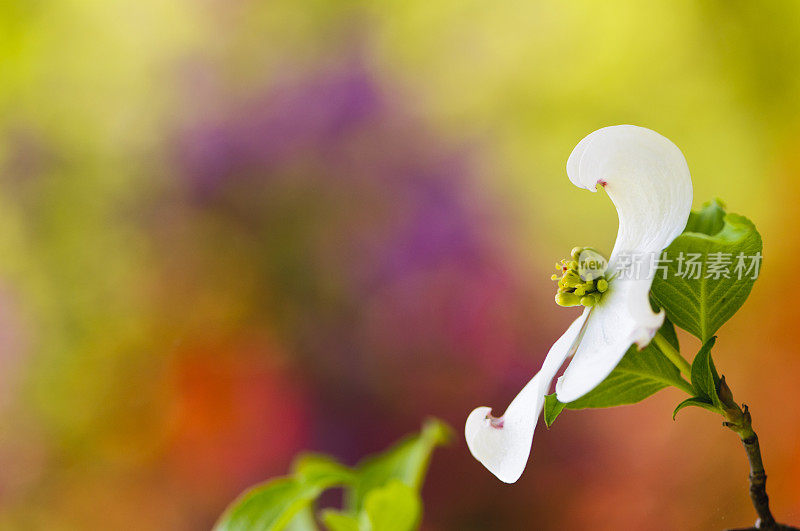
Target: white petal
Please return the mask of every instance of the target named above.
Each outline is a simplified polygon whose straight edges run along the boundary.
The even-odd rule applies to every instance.
[[[657,252],[666,247],[685,227],[692,201],[692,185],[688,167],[681,151],[670,141],[652,130],[630,125],[622,125],[603,128],[592,133],[579,142],[568,159],[567,170],[569,179],[577,186],[595,191],[598,184],[602,185],[615,205],[619,215],[619,230],[611,260],[620,252]]]
[[[565,359],[572,353],[571,349],[578,339],[589,312],[586,310],[552,346],[540,370],[513,400],[502,417],[496,418],[491,417],[491,408],[485,406],[474,409],[467,418],[465,429],[465,437],[471,454],[504,483],[515,483],[524,471],[530,453],[534,431],[544,404],[544,396],[548,393],[552,380]]]
[[[557,397],[562,402],[570,402],[579,398],[599,385],[613,370],[633,343],[637,343],[642,347],[647,345],[663,323],[664,317],[663,312],[655,315],[649,307],[636,319],[630,309],[630,300],[640,298],[647,302],[647,291],[643,296],[638,292],[642,283],[638,281],[616,281],[600,304],[592,309],[582,338],[569,365],[556,384]]]
[[[560,402],[570,402],[589,392],[607,377],[634,342],[641,348],[647,345],[663,322],[664,315],[652,312],[649,302],[651,256],[657,255],[681,233],[687,221],[692,201],[692,188],[690,174],[682,153],[672,142],[655,132],[641,127],[625,125],[604,128],[590,134],[576,146],[567,163],[568,176],[575,185],[592,190],[599,184],[603,186],[617,209],[619,217],[619,228],[616,242],[609,261],[609,272],[615,271],[623,258],[641,257],[640,271],[631,278],[619,277],[611,281],[610,289],[600,305],[594,308],[582,340],[569,366],[555,387]]]

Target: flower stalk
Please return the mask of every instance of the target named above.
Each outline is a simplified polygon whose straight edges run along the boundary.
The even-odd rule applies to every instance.
[[[662,353],[676,366],[685,377],[691,378],[691,364],[681,355],[679,351],[675,349],[669,342],[660,332],[655,335],[653,340]],[[688,392],[692,394],[693,392],[690,385]]]

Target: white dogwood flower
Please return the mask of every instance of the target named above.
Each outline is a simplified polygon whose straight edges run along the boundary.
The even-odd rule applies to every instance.
[[[652,339],[664,322],[664,312],[654,313],[648,300],[652,277],[648,272],[649,263],[645,260],[638,274],[609,276],[602,293],[595,293],[596,299],[581,301],[587,307],[550,349],[540,370],[513,400],[502,417],[491,417],[491,407],[480,407],[472,411],[467,420],[465,429],[466,441],[473,456],[504,482],[513,483],[521,476],[529,457],[535,427],[544,405],[544,400],[559,369],[568,357],[573,357],[555,386],[558,400],[565,403],[576,400],[592,390],[608,376],[634,343],[643,349]],[[618,270],[623,254],[646,256],[658,255],[684,230],[689,214],[693,195],[690,174],[682,153],[672,142],[652,130],[630,125],[619,125],[597,130],[580,141],[569,157],[566,168],[570,182],[595,193],[601,185],[617,208],[619,223],[617,238],[608,263],[608,271]]]

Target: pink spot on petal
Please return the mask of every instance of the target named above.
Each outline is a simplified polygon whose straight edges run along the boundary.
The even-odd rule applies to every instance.
[[[605,180],[601,179],[600,178],[597,182],[597,185],[599,185],[603,187],[607,186],[607,182]]]
[[[504,421],[503,417],[499,417],[499,418],[494,417],[490,414],[487,414],[486,418],[490,421],[491,428],[492,427],[496,429],[502,429],[504,426]]]

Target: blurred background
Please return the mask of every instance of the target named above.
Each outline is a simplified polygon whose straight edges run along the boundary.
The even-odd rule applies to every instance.
[[[584,135],[603,126],[628,122],[658,130],[683,149],[694,177],[695,208],[716,195],[757,224],[765,244],[763,272],[743,310],[722,328],[715,357],[738,399],[750,405],[763,446],[774,513],[782,520],[800,524],[800,348],[792,334],[800,314],[790,293],[800,247],[800,4],[793,1],[467,1],[173,0],[32,0],[0,2],[0,530],[207,530],[227,503],[246,486],[285,472],[299,450],[327,451],[350,464],[412,430],[429,414],[446,419],[459,434],[452,445],[436,453],[424,492],[427,530],[517,529],[572,530],[596,529],[707,530],[752,525],[745,458],[738,440],[707,412],[690,409],[670,420],[681,392],[669,389],[636,406],[565,413],[552,429],[537,431],[531,463],[517,485],[503,485],[470,457],[460,433],[468,411],[482,404],[502,409],[538,368],[547,350],[577,313],[554,305],[551,268],[577,244],[610,250],[617,230],[616,212],[605,196],[572,187],[563,170],[570,151]],[[698,341],[682,335],[683,349],[696,350]]]

